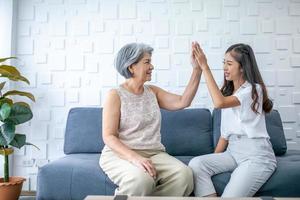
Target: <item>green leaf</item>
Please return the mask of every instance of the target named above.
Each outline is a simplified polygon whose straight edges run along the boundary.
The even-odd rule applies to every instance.
[[[5,138],[4,139],[4,134],[3,136],[2,132],[0,132],[0,146],[7,146],[8,144]]]
[[[0,82],[0,92],[2,90],[5,85],[6,82],[2,82],[1,84]]]
[[[37,149],[40,150],[37,146],[31,143],[26,142],[25,145],[29,145],[33,146]]]
[[[17,79],[27,83],[29,85],[30,84],[29,80],[25,77],[24,76],[20,76],[18,77],[17,78]]]
[[[4,97],[12,95],[16,95],[25,96],[32,100],[34,102],[35,102],[35,98],[31,93],[27,92],[20,91],[16,90],[13,90],[9,91],[3,94],[3,98]]]
[[[6,103],[2,104],[0,111],[0,117],[1,121],[3,121],[8,118],[9,114],[10,116],[11,109],[10,105]]]
[[[9,144],[13,139],[15,135],[15,125],[13,123],[9,122],[4,122],[6,123],[2,124],[0,128],[1,132],[2,135],[7,144]]]
[[[0,63],[1,63],[9,59],[17,59],[17,57],[7,57],[5,58],[0,58]]]
[[[14,81],[18,81],[20,80],[25,82],[29,84],[31,83],[26,79],[26,78],[22,76],[18,70],[17,71],[16,67],[8,65],[0,65],[0,75],[1,73],[0,77],[5,77],[9,79]]]
[[[22,147],[26,144],[26,135],[22,134],[15,134],[15,136],[12,141],[11,141],[9,145],[13,146],[20,149]]]
[[[0,65],[0,69],[3,70],[4,70],[10,73],[11,75],[16,76],[21,76],[21,74],[16,68],[16,67],[9,65]]]
[[[5,98],[1,97],[0,100],[0,105],[4,104],[5,103],[9,104],[11,107],[13,105],[13,101],[11,99],[7,98]]]
[[[9,116],[6,120],[7,121],[11,121],[13,124],[18,125],[16,124],[21,124],[30,120],[31,118],[32,120],[33,115],[29,105],[27,103],[21,102],[16,102],[18,103],[14,103],[11,108],[11,112]]]

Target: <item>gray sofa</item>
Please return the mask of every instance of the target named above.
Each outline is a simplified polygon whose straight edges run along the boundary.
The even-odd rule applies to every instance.
[[[102,125],[101,121],[102,117],[102,108],[72,108],[68,116],[65,135],[64,152],[66,156],[50,163],[40,168],[38,172],[37,197],[38,200],[49,199],[82,199],[88,195],[112,195],[116,187],[104,173],[99,166],[98,162],[103,144],[101,135]],[[186,164],[195,156],[212,153],[215,145],[220,133],[220,111],[215,109],[212,115],[208,109],[186,109],[179,111],[171,112],[162,110],[162,141],[165,146],[168,153],[176,157]],[[296,197],[300,197],[300,151],[286,151],[286,144],[279,112],[273,111],[266,116],[267,128],[270,135],[273,148],[277,156],[278,168],[266,184],[257,192],[256,196]],[[221,194],[230,177],[230,172],[214,175],[213,180],[218,194]]]

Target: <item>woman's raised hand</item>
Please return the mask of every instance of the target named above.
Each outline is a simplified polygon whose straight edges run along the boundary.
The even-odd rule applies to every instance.
[[[194,56],[198,64],[202,70],[206,70],[204,69],[208,68],[207,60],[205,55],[198,42],[194,42],[194,45],[192,45],[193,48],[192,53]]]
[[[195,69],[197,69],[201,70],[201,68],[197,61],[195,57],[195,55],[193,51],[195,51],[193,49],[195,48],[195,44],[197,43],[193,42],[192,43],[192,47],[190,48],[192,48],[190,60],[191,60],[192,67]]]
[[[133,164],[138,167],[142,169],[146,172],[150,174],[149,175],[155,179],[156,179],[157,175],[156,169],[155,168],[151,160],[151,159],[146,158],[139,155],[137,156],[136,156],[132,159],[129,161]]]

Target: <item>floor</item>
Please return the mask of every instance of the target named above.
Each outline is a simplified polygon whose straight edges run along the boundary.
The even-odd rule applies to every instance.
[[[35,200],[35,197],[33,196],[22,196],[24,197],[20,196],[19,200]]]
[[[35,200],[36,198],[35,199],[36,193],[35,191],[22,191],[20,196],[19,200]]]

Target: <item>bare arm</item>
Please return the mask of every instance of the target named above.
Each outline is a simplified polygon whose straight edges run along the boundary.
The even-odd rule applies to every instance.
[[[119,140],[118,134],[118,130],[120,117],[120,100],[116,90],[111,90],[108,95],[103,108],[102,135],[104,143],[114,151],[119,157],[132,163],[148,172],[151,176],[156,177],[156,171],[150,159],[145,158],[141,156],[129,148]]]
[[[215,149],[214,153],[219,153],[224,152],[224,151],[226,148],[228,144],[228,140],[223,139],[225,138],[220,137],[217,145]]]
[[[193,71],[188,84],[185,89],[183,94],[179,95],[173,94],[155,86],[151,86],[151,88],[156,95],[160,107],[169,110],[179,110],[188,107],[191,103],[197,91],[199,84],[202,72],[200,67],[197,62],[193,54],[191,54],[191,62],[193,66]],[[192,46],[194,46],[194,43],[192,43]]]
[[[105,103],[103,109],[103,119],[102,123],[103,131],[102,131],[104,143],[109,147],[123,159],[128,160],[135,156],[135,152],[131,150],[119,140],[118,135],[118,131],[120,115],[120,100],[118,95],[116,91],[115,90],[111,90],[108,95]]]
[[[218,108],[223,108],[234,107],[240,105],[240,103],[237,97],[233,96],[224,97],[220,90],[219,89],[214,79],[210,69],[207,63],[206,57],[204,53],[200,47],[198,43],[197,43],[193,49],[193,53],[195,54],[196,59],[202,70],[205,77],[208,89],[213,101],[215,107]]]
[[[199,85],[201,75],[201,71],[196,69],[194,69],[188,84],[183,94],[181,95],[177,95],[166,91],[160,88],[155,86],[151,86],[151,88],[156,95],[158,100],[159,106],[162,108],[169,110],[179,110],[184,108],[190,106],[191,103],[195,95]]]
[[[210,69],[207,64],[207,66],[204,67],[203,73],[205,77],[208,89],[213,101],[215,107],[218,108],[223,108],[234,107],[240,105],[240,103],[236,96],[230,96],[224,97],[220,90],[219,89],[214,79]]]

